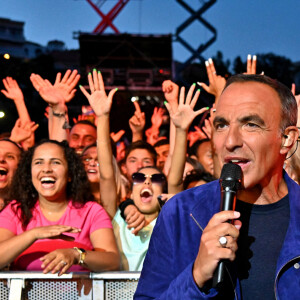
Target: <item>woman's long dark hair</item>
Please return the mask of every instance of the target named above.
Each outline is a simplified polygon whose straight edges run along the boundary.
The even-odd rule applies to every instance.
[[[33,156],[36,149],[43,144],[47,143],[59,146],[63,151],[68,167],[68,176],[70,179],[67,184],[66,194],[68,201],[72,199],[73,203],[79,207],[83,206],[87,201],[94,201],[94,198],[91,192],[87,176],[83,165],[80,159],[72,148],[69,147],[66,141],[60,142],[53,140],[43,140],[22,154],[18,167],[12,181],[10,192],[10,200],[16,200],[16,212],[20,217],[24,230],[32,218],[32,211],[38,199],[38,193],[32,184],[31,167]]]

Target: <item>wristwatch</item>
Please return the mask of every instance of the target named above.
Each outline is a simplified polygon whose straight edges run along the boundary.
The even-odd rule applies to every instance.
[[[86,255],[86,250],[82,248],[74,247],[73,247],[78,253],[79,251],[80,256],[78,261],[78,265],[82,265],[84,262]]]

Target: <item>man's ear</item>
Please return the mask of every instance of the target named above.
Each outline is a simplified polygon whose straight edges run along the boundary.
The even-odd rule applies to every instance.
[[[121,170],[124,175],[127,175],[127,167],[125,166],[125,162],[123,165],[122,163],[120,167],[121,169]]]
[[[287,154],[288,152],[293,146],[296,142],[298,138],[299,134],[298,130],[296,126],[290,126],[286,128],[282,137],[282,144],[280,152],[282,154]]]

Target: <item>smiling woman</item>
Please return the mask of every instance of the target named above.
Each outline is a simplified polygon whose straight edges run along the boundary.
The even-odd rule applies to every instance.
[[[3,211],[0,216],[0,269],[10,263],[13,269],[20,270],[41,270],[45,273],[49,272],[63,274],[68,271],[92,270],[92,271],[115,270],[119,265],[119,257],[109,217],[103,208],[93,200],[86,174],[80,159],[66,143],[47,140],[41,142],[22,155],[20,163],[12,183],[12,200]]]

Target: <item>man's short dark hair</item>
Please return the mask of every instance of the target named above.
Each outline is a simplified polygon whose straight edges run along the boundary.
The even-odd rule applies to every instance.
[[[71,130],[77,125],[83,124],[84,125],[88,125],[92,126],[96,131],[97,129],[97,128],[91,121],[87,120],[81,120],[79,121],[72,126]]]
[[[169,145],[169,141],[166,137],[166,139],[162,139],[157,142],[153,145],[154,148],[159,147],[165,145]]]
[[[206,142],[210,142],[210,139],[206,138],[206,139],[197,140],[188,150],[188,155],[190,156],[194,155],[194,156],[198,157],[197,152],[200,145]]]
[[[157,154],[154,147],[150,144],[144,141],[139,140],[139,141],[134,142],[132,143],[126,148],[125,153],[125,160],[126,162],[127,158],[132,151],[138,149],[143,149],[148,151],[152,157],[154,161],[154,164],[156,164],[157,156]]]
[[[230,85],[234,83],[255,82],[261,83],[270,86],[274,90],[275,90],[279,97],[281,104],[281,121],[280,128],[283,132],[287,127],[292,126],[296,126],[297,122],[297,103],[295,98],[290,89],[280,82],[269,77],[264,75],[256,75],[238,74],[229,78],[226,83],[225,87],[223,91]]]

